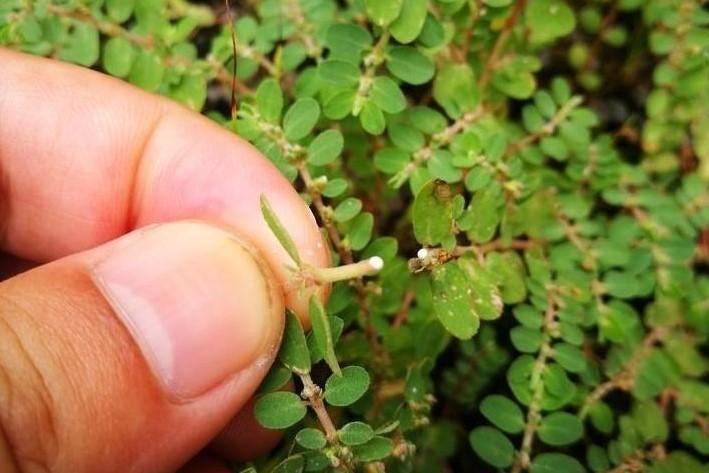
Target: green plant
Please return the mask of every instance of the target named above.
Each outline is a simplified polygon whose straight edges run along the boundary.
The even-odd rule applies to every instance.
[[[287,313],[283,348],[262,388],[255,415],[267,428],[288,429],[281,447],[269,457],[235,471],[476,471],[701,473],[709,468],[709,64],[709,13],[703,0],[250,0],[233,4],[233,18],[220,3],[175,0],[5,0],[0,3],[0,44],[97,68],[201,111],[257,146],[303,194],[329,238],[336,268],[307,268],[264,197],[263,215],[293,260],[293,271],[301,285],[336,283],[327,305],[311,300],[309,335],[295,316]],[[231,105],[232,86],[239,101]],[[282,389],[291,380],[296,391]]]

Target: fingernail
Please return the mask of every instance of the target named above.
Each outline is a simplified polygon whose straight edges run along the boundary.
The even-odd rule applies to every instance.
[[[273,292],[263,271],[250,252],[226,231],[198,222],[178,222],[152,227],[125,245],[120,245],[93,268],[93,278],[134,339],[157,378],[171,397],[178,399],[191,399],[206,393],[255,361],[269,345],[268,340],[274,324]]]

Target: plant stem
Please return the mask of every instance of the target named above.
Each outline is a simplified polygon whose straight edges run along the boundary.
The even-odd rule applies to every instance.
[[[132,33],[118,24],[100,20],[92,16],[89,10],[84,7],[78,7],[74,9],[50,3],[47,6],[47,11],[57,16],[70,19],[89,24],[102,33],[111,37],[121,37],[136,45],[146,49],[152,49],[154,46],[154,41],[152,37],[139,35]]]
[[[580,72],[586,72],[590,70],[594,64],[598,62],[597,57],[603,43],[603,36],[616,19],[619,12],[617,3],[615,1],[603,18],[595,39],[590,49],[588,57],[584,64],[580,67]]]
[[[644,339],[641,345],[633,354],[623,370],[614,375],[613,378],[597,386],[588,396],[579,410],[578,415],[581,419],[585,418],[594,404],[604,398],[607,394],[616,389],[629,390],[633,387],[639,365],[646,358],[650,351],[657,342],[667,331],[667,327],[657,327],[648,334]]]
[[[529,405],[521,446],[511,472],[518,473],[528,468],[530,464],[532,447],[535,434],[541,420],[541,404],[544,393],[544,384],[542,378],[546,365],[547,360],[552,354],[551,344],[553,336],[551,332],[554,330],[555,323],[556,309],[553,290],[548,289],[547,296],[547,307],[543,323],[544,335],[543,341],[535,362],[533,366],[530,381],[530,386],[532,393],[532,398]]]
[[[482,116],[485,112],[485,107],[479,106],[473,110],[465,113],[458,119],[445,129],[432,137],[426,145],[418,150],[413,155],[413,160],[401,171],[390,179],[390,184],[395,187],[399,187],[405,183],[418,167],[432,157],[435,150],[451,143],[455,137]]]
[[[497,39],[494,45],[491,53],[483,69],[480,80],[478,84],[479,89],[485,89],[490,80],[493,70],[497,64],[498,58],[505,46],[509,37],[521,14],[526,4],[526,0],[517,0],[511,15],[507,19],[500,34]]]
[[[313,268],[309,270],[319,282],[328,283],[359,278],[369,275],[373,275],[380,271],[383,266],[382,259],[376,256],[365,260],[342,266],[326,268]]]
[[[559,109],[552,119],[548,122],[538,131],[530,135],[528,135],[516,142],[509,145],[504,156],[511,156],[544,137],[552,135],[556,130],[559,125],[565,121],[569,114],[583,102],[582,96],[574,96]]]
[[[323,396],[322,389],[313,382],[309,374],[298,374],[303,384],[303,388],[302,395],[307,399],[309,405],[315,413],[320,423],[324,430],[329,443],[335,445],[339,445],[339,440],[336,427],[335,427],[323,402]]]

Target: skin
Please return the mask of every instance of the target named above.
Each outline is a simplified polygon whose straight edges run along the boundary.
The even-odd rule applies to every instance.
[[[242,459],[263,453],[278,442],[278,433],[263,430],[253,421],[251,398],[275,355],[281,334],[283,308],[288,307],[305,318],[308,298],[289,283],[288,257],[261,219],[258,196],[264,192],[295,241],[304,260],[315,266],[326,266],[329,258],[313,216],[289,183],[253,148],[208,120],[173,103],[93,71],[0,49],[0,249],[5,253],[0,269],[6,279],[0,283],[0,472],[168,472],[227,473],[222,459]],[[269,318],[267,336],[257,353],[243,354],[246,367],[203,394],[188,400],[174,400],[160,384],[128,331],[91,275],[92,267],[122,243],[118,239],[153,224],[198,220],[198,233],[228,232],[246,248],[244,264],[237,277],[266,279],[252,297],[269,301],[262,317]]]

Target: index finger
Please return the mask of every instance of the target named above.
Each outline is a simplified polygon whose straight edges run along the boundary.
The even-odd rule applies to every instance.
[[[289,183],[276,168],[247,143],[208,120],[164,99],[148,94],[122,82],[83,68],[0,49],[0,191],[3,206],[0,215],[0,247],[17,256],[39,262],[45,262],[98,245],[144,225],[174,220],[196,218],[222,224],[252,243],[261,253],[284,285],[288,305],[302,315],[307,305],[288,284],[290,258],[269,230],[260,213],[259,196],[264,193],[293,238],[305,262],[314,266],[327,266],[329,256],[311,212]]]

